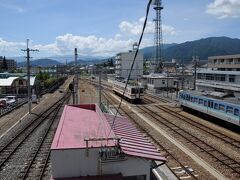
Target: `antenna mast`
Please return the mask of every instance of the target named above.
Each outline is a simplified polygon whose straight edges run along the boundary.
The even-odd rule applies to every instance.
[[[154,1],[153,2],[153,8],[156,12],[156,16],[154,20],[153,20],[155,23],[155,27],[154,44],[156,49],[155,56],[155,60],[153,69],[155,73],[162,72],[162,42],[163,44],[162,37],[162,27],[161,16],[161,12],[163,9],[162,4],[162,0],[156,0]]]

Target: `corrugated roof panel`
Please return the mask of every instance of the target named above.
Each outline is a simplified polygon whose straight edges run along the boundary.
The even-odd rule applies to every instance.
[[[148,159],[155,160],[166,161],[166,158],[162,156],[155,146],[153,145],[143,132],[139,131],[127,118],[118,116],[115,120],[113,130],[116,136],[121,137],[120,144],[122,151],[126,154],[132,156],[140,157]],[[114,117],[113,115],[105,114],[106,117],[111,127]]]

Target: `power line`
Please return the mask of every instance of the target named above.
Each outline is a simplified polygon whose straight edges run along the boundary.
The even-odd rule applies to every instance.
[[[108,138],[112,130],[117,116],[119,112],[120,106],[121,108],[122,101],[126,91],[127,85],[129,81],[131,74],[131,72],[133,68],[135,62],[139,49],[142,39],[146,25],[148,17],[150,7],[152,0],[149,0],[147,7],[145,18],[145,19],[142,30],[141,35],[139,40],[137,49],[136,49],[133,61],[131,65],[130,71],[125,85],[123,94],[122,96],[119,104],[115,115],[113,121],[112,126],[111,124],[111,128],[109,132],[108,136]]]

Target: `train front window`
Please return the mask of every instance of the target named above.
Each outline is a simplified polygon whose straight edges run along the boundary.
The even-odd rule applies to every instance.
[[[135,94],[135,89],[133,87],[131,90],[131,94]]]

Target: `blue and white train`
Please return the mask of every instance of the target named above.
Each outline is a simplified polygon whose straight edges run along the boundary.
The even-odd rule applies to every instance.
[[[191,92],[186,91],[182,91],[180,92],[179,93],[179,101],[183,107],[185,107],[199,111],[209,115],[223,120],[236,125],[240,127],[240,104],[237,104],[226,102],[225,101],[216,99],[201,95],[197,95]]]

